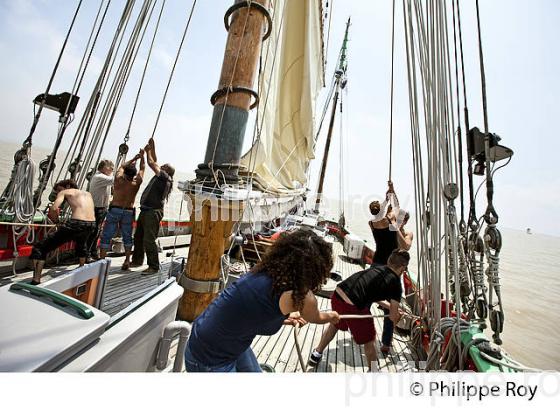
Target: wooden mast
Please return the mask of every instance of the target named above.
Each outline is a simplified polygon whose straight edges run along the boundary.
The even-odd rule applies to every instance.
[[[333,103],[329,125],[324,153],[321,167],[321,171],[318,186],[315,207],[315,212],[318,213],[320,206],[326,169],[330,148],[333,130],[340,89],[345,87],[345,80],[344,76],[346,72],[347,65],[346,60],[346,55],[349,29],[350,25],[350,17],[347,22],[345,34],[341,50],[338,68],[335,73],[335,91],[333,99]]]
[[[178,315],[181,320],[192,321],[210,304],[220,290],[221,282],[221,259],[229,242],[233,226],[241,217],[243,210],[243,202],[224,199],[220,185],[225,183],[234,184],[239,182],[238,171],[244,136],[250,110],[256,106],[258,95],[251,89],[255,81],[262,42],[270,35],[272,21],[268,10],[269,0],[254,0],[250,2],[237,0],[227,11],[224,19],[228,36],[218,90],[210,97],[214,108],[204,163],[199,165],[196,171],[196,179],[192,184],[199,192],[192,190],[190,195],[193,206],[191,217],[193,229],[187,264],[179,282],[186,290],[179,303]]]

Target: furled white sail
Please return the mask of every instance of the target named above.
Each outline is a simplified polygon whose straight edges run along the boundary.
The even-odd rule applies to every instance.
[[[258,116],[258,125],[261,130],[259,139],[241,159],[241,164],[254,178],[255,185],[263,190],[274,193],[288,193],[306,186],[306,173],[309,162],[314,157],[313,144],[315,125],[316,100],[323,84],[324,74],[322,45],[321,0],[275,0],[273,4],[274,21],[272,34],[263,46],[263,69],[260,76],[260,100]]]

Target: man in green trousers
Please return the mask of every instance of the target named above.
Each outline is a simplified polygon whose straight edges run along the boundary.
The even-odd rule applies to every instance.
[[[148,164],[155,174],[142,194],[140,202],[140,211],[134,236],[134,248],[131,267],[137,267],[143,265],[145,252],[147,258],[148,268],[142,272],[147,275],[159,272],[160,267],[156,240],[163,215],[164,204],[170,194],[173,184],[173,176],[176,170],[170,164],[158,165],[154,139],[151,137],[145,149]]]

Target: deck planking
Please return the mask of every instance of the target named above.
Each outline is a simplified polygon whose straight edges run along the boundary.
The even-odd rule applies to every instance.
[[[323,359],[317,367],[307,366],[307,361],[311,352],[318,344],[327,325],[308,324],[300,329],[298,338],[307,372],[352,373],[356,372],[360,373],[367,372],[368,368],[363,347],[355,344],[349,332],[340,331],[324,351]],[[140,270],[121,271],[120,267],[124,258],[118,257],[112,259],[112,266],[108,275],[103,302],[101,309],[112,316],[124,309],[166,280],[171,261],[161,265],[163,274],[143,276]],[[251,346],[259,362],[272,366],[276,372],[302,372],[298,356],[293,333],[294,329],[290,326],[285,326],[273,336],[257,336]],[[383,318],[374,318],[377,335],[376,345],[378,349],[378,367],[381,372],[395,372],[403,370],[403,364],[412,359],[412,355],[406,343],[406,338],[397,334],[393,342],[393,348],[391,354],[383,355],[379,350],[383,322]],[[343,279],[364,268],[360,265],[352,262],[345,257],[341,244],[335,241],[333,249],[335,256],[334,270],[340,273]],[[74,268],[76,266],[67,266],[60,269],[47,271],[44,280],[58,276]],[[330,298],[318,297],[319,310],[330,310]],[[176,340],[172,345],[167,371],[171,368],[177,351]],[[375,307],[371,310],[374,315],[380,314],[380,310]],[[31,274],[25,274],[18,277],[20,281]],[[179,253],[183,256],[186,252],[183,248]],[[165,260],[164,255],[160,254],[161,260]]]
[[[301,347],[303,358],[307,367],[307,372],[323,372],[334,373],[367,372],[368,368],[363,347],[355,344],[349,332],[339,331],[324,351],[322,360],[317,367],[307,366],[307,361],[311,352],[318,344],[327,325],[308,324],[299,330],[298,341]],[[276,372],[302,372],[293,335],[293,326],[284,326],[279,332],[271,336],[259,336],[253,341],[252,348],[258,361],[273,366]],[[397,372],[403,369],[402,362],[406,363],[412,356],[406,344],[400,340],[404,337],[397,334],[393,342],[393,348],[390,354],[384,355],[379,351],[383,322],[383,318],[375,318],[376,336],[376,345],[378,349],[378,358],[377,365],[380,372]],[[354,273],[363,269],[361,265],[352,263],[344,256],[341,243],[334,243],[334,250],[336,257],[334,269],[340,273],[344,279]],[[330,310],[330,299],[318,297],[319,310]],[[375,315],[379,315],[381,311],[374,306],[371,311]]]

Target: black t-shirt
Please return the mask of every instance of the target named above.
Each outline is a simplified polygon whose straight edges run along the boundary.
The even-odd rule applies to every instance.
[[[161,169],[159,175],[154,176],[150,181],[142,194],[140,202],[141,209],[163,209],[165,201],[172,187],[172,178],[164,171]]]
[[[373,267],[356,273],[352,275],[338,285],[348,297],[353,304],[360,309],[365,309],[375,302],[383,300],[392,301],[390,300],[400,301],[402,296],[402,288],[400,278],[391,269],[386,266],[380,265],[374,265]]]

